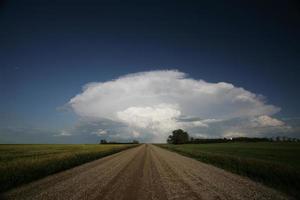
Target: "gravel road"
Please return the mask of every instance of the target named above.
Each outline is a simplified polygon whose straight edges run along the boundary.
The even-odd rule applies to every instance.
[[[1,198],[10,199],[41,199],[45,200],[50,199],[60,199],[64,200],[79,199],[88,199],[119,200],[124,199],[133,200],[156,199],[161,200],[172,199],[200,199],[204,200],[211,199],[226,199],[230,200],[239,199],[289,199],[283,194],[254,182],[246,178],[230,173],[218,168],[152,145],[145,144],[74,168],[45,178],[5,193]]]

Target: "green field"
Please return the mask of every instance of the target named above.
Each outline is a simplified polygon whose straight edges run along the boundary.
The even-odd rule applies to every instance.
[[[159,144],[158,146],[168,149],[213,165],[250,178],[282,191],[295,197],[300,198],[300,143],[276,142],[273,143],[269,142],[244,143],[240,142],[234,143],[226,143],[204,144],[185,144],[181,145]]]
[[[133,147],[137,145],[125,144],[93,145],[25,145],[0,145],[0,192],[2,192],[17,186],[43,177],[84,163],[90,161],[115,153],[128,148]]]

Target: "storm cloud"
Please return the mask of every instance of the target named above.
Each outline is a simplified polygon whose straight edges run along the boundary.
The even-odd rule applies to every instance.
[[[203,80],[196,80],[182,72],[174,70],[162,70],[160,71],[153,71],[130,74],[116,79],[105,82],[95,82],[89,83],[83,86],[83,91],[71,99],[68,104],[76,114],[86,121],[90,121],[99,123],[105,121],[115,122],[109,126],[97,127],[97,130],[90,133],[101,136],[114,137],[115,134],[121,138],[126,137],[131,137],[145,139],[152,141],[159,142],[165,141],[168,134],[173,130],[177,128],[181,128],[185,129],[195,136],[213,137],[237,135],[252,136],[251,134],[259,135],[263,134],[269,130],[280,129],[288,129],[284,122],[271,116],[280,111],[279,107],[267,103],[264,97],[226,82],[210,83]],[[114,128],[115,123],[123,125]],[[254,133],[251,133],[250,129],[255,129]]]

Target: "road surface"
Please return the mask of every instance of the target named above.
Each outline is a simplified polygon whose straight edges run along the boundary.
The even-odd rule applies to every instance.
[[[159,199],[157,200],[196,199],[204,200],[211,199],[226,199],[230,200],[237,199],[288,199],[283,194],[242,177],[212,166],[158,147],[145,144],[74,168],[45,178],[8,192],[4,194],[4,199],[41,199],[45,200],[50,199],[59,199],[66,200],[77,199],[126,200],[134,200]]]

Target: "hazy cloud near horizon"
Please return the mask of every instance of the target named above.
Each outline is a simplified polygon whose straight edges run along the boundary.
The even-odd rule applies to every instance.
[[[100,136],[106,136],[106,138],[136,138],[150,142],[163,142],[171,131],[178,128],[182,128],[188,131],[192,135],[201,137],[263,136],[271,132],[279,132],[290,131],[291,128],[282,121],[273,117],[274,114],[280,111],[279,107],[268,104],[263,96],[255,94],[240,87],[237,87],[229,83],[222,82],[216,83],[210,83],[203,80],[196,80],[182,72],[174,70],[161,70],[159,71],[153,71],[129,74],[107,82],[97,82],[89,83],[83,86],[83,91],[71,99],[68,104],[77,115],[86,122],[100,123],[105,121],[114,122],[109,125],[98,127],[99,131],[93,134]],[[123,125],[116,127],[115,123]]]

